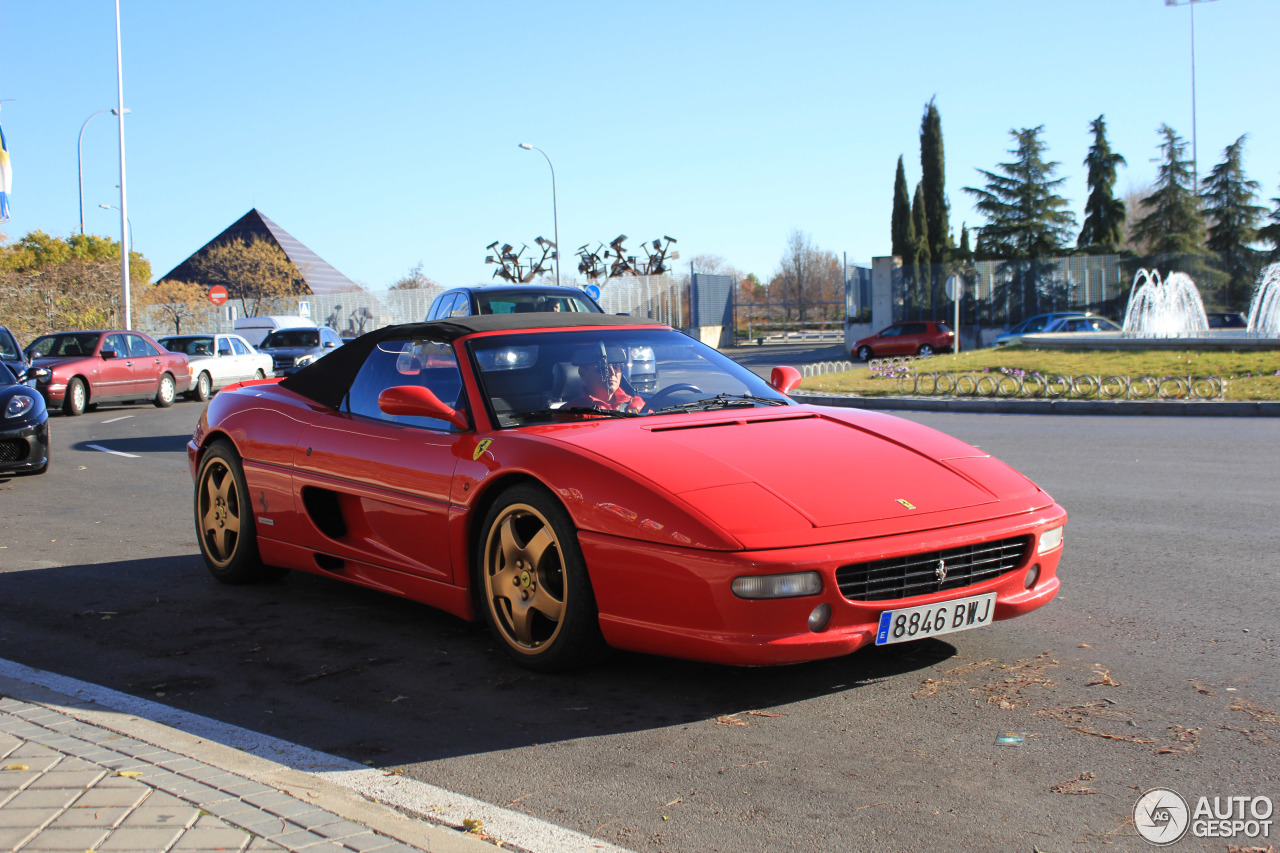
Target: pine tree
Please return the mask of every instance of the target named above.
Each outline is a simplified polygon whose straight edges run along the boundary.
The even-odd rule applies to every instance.
[[[949,208],[945,193],[945,168],[943,142],[940,117],[933,98],[927,105],[922,119],[920,133],[920,150],[925,210],[929,236],[929,248],[932,264],[942,264],[947,261],[950,249]]]
[[[1125,217],[1125,202],[1113,195],[1117,166],[1127,162],[1120,154],[1112,152],[1107,141],[1104,115],[1089,123],[1094,135],[1094,142],[1083,162],[1088,170],[1089,195],[1085,208],[1085,219],[1076,244],[1080,251],[1098,254],[1111,254],[1116,252],[1122,240]]]
[[[1202,182],[1205,215],[1211,220],[1206,246],[1220,257],[1223,271],[1227,274],[1222,303],[1228,309],[1232,308],[1232,291],[1241,294],[1255,275],[1257,253],[1250,247],[1257,239],[1257,225],[1267,210],[1254,204],[1260,184],[1245,177],[1242,163],[1243,149],[1247,134],[1241,136],[1224,150],[1224,159]]]
[[[908,192],[902,156],[898,160],[895,180],[891,227],[891,249],[894,256],[901,258],[904,264],[911,264],[911,254],[913,250],[914,238],[911,220],[911,202]]]
[[[1204,225],[1198,198],[1195,193],[1190,160],[1185,158],[1186,143],[1169,125],[1162,125],[1158,131],[1165,140],[1159,145],[1165,159],[1159,168],[1154,191],[1141,202],[1149,213],[1135,224],[1133,234],[1134,241],[1146,245],[1153,254],[1195,254],[1203,252],[1204,240]]]
[[[1059,163],[1042,159],[1046,147],[1039,137],[1045,128],[1041,126],[1009,131],[1018,144],[1008,152],[1016,156],[1014,162],[998,164],[1002,174],[977,169],[988,180],[985,188],[964,187],[965,191],[977,198],[975,207],[987,217],[987,225],[980,231],[979,256],[1002,259],[1036,258],[1061,254],[1075,227],[1075,219],[1066,200],[1056,193],[1065,178],[1053,178]]]

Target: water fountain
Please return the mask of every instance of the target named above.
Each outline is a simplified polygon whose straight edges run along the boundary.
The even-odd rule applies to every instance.
[[[1248,316],[1248,330],[1250,334],[1262,337],[1280,337],[1280,264],[1271,264],[1263,270],[1253,296]]]
[[[1163,282],[1158,271],[1139,269],[1135,277],[1123,325],[1124,333],[1146,338],[1200,337],[1208,332],[1208,322],[1200,293],[1190,276],[1181,272],[1173,272]]]

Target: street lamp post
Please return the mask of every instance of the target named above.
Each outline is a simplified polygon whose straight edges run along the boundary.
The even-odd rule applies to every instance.
[[[555,176],[554,167],[548,155],[541,149],[528,143],[519,143],[519,147],[526,150],[535,150],[542,154],[550,167],[551,173],[553,197],[553,225],[556,248],[555,252],[556,270],[556,284],[560,285],[560,270],[558,224],[558,214],[556,198]]]
[[[1194,7],[1197,3],[1214,2],[1216,0],[1165,0],[1165,6],[1174,7],[1185,5],[1189,7],[1190,19],[1191,83],[1193,167],[1193,191],[1198,197],[1199,193],[1197,145],[1196,140],[1196,123],[1195,50],[1194,25]]]
[[[131,254],[134,250],[134,236],[133,227],[131,222],[131,218],[126,215],[126,220],[128,227],[128,249]],[[118,207],[106,204],[99,204],[99,207],[106,210],[121,210]]]
[[[82,236],[85,232],[83,190],[82,145],[84,131],[91,120],[97,116],[109,112],[117,115],[117,109],[104,109],[95,112],[88,117],[83,124],[78,137],[77,151],[80,219],[80,229]],[[130,111],[126,109],[126,114]]]

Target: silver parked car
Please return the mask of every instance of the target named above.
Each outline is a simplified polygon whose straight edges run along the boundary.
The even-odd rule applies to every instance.
[[[186,354],[195,378],[187,398],[204,402],[217,390],[239,381],[264,378],[273,371],[273,362],[270,355],[257,351],[241,336],[234,334],[189,334],[160,337],[157,341],[168,350]]]

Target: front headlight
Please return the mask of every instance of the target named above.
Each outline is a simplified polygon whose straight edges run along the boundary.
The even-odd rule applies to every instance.
[[[1060,547],[1063,541],[1064,527],[1060,526],[1047,531],[1040,535],[1037,553],[1042,555]]]
[[[804,572],[793,574],[737,577],[733,581],[731,587],[735,595],[747,599],[774,599],[814,595],[822,592],[822,583],[820,575],[816,572]]]
[[[310,364],[315,361],[317,356],[313,354],[299,356],[295,361],[295,367],[302,367]]]
[[[5,417],[10,418],[21,416],[30,411],[34,405],[34,401],[31,397],[23,395],[16,395],[10,399],[5,410]]]

